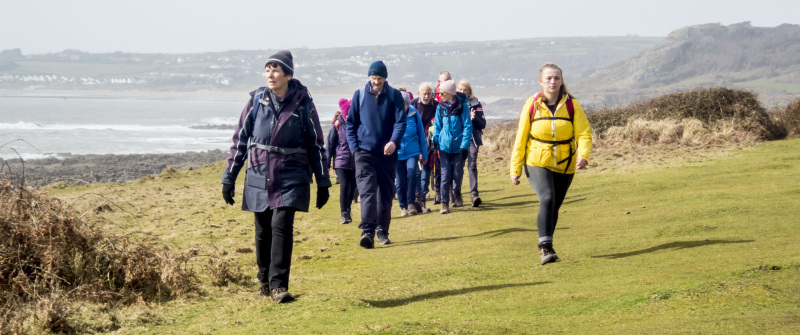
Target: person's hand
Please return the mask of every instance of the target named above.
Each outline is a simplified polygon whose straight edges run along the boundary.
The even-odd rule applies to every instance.
[[[510,177],[512,185],[518,185],[520,183],[519,178],[520,180],[520,176],[512,176]]]
[[[588,161],[582,158],[579,158],[577,162],[576,167],[578,169],[585,169],[588,164]]]
[[[235,187],[234,184],[223,184],[222,193],[222,195],[226,203],[232,206],[235,202],[233,198],[235,193],[234,192]]]
[[[426,165],[428,161],[424,159],[423,159],[419,161],[420,165],[424,166],[425,165]]]
[[[476,115],[476,109],[474,108],[470,108],[470,119],[473,120],[475,119]]]
[[[461,156],[462,160],[466,160],[468,158],[469,154],[469,150],[467,149],[460,149]]]
[[[326,204],[329,199],[329,192],[328,187],[318,187],[317,191],[316,208],[320,209]]]
[[[384,149],[384,153],[385,155],[389,155],[393,154],[396,148],[396,146],[394,142],[393,141],[389,141],[385,146]]]

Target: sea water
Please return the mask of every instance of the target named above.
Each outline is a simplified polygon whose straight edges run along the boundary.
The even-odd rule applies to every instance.
[[[0,158],[5,159],[19,158],[30,159],[50,157],[62,158],[70,155],[91,154],[143,154],[196,152],[219,149],[225,151],[231,146],[234,128],[249,96],[245,93],[151,93],[71,91],[51,92],[27,91],[0,91]],[[327,129],[338,106],[339,96],[313,96],[323,128]]]

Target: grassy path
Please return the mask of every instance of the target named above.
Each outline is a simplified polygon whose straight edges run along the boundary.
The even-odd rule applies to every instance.
[[[800,139],[763,143],[754,148],[736,151],[729,157],[679,166],[631,169],[624,173],[578,173],[562,209],[554,245],[562,260],[554,264],[539,266],[535,218],[538,207],[535,195],[525,181],[518,186],[509,184],[505,165],[484,165],[481,176],[482,208],[460,208],[447,215],[433,213],[404,218],[393,217],[391,235],[393,244],[366,251],[358,246],[359,231],[356,224],[338,225],[338,185],[331,190],[332,200],[324,209],[298,215],[290,291],[299,297],[295,303],[279,305],[256,298],[256,280],[220,288],[211,285],[203,270],[203,259],[194,266],[203,277],[205,292],[143,309],[130,308],[117,311],[121,333],[174,334],[303,334],[398,333],[452,334],[695,333],[800,333],[800,148]],[[126,209],[103,214],[113,222],[113,229],[231,259],[245,274],[255,274],[255,257],[252,252],[252,215],[224,205],[217,183],[222,166],[218,164],[189,171],[176,171],[129,185],[99,185],[50,191],[81,208],[92,208],[98,202],[80,194],[91,192]],[[105,321],[96,313],[86,308],[74,316],[87,324]],[[360,217],[356,205],[353,217]]]

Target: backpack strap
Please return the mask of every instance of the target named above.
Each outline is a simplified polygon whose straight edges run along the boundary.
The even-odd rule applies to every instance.
[[[569,118],[553,117],[549,117],[535,118],[536,102],[540,98],[541,92],[539,92],[534,96],[534,100],[530,107],[529,114],[530,121],[532,122],[540,120],[567,120],[573,123],[574,117],[574,107],[570,94],[567,95],[566,104],[568,112]]]

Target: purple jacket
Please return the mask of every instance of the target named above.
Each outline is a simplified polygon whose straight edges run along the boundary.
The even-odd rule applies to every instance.
[[[329,137],[328,146],[326,152],[330,153],[330,158],[334,169],[338,169],[355,170],[355,166],[354,157],[351,152],[347,141],[345,119],[340,115],[338,118],[339,123],[338,130],[335,125],[331,128]]]
[[[292,207],[300,211],[308,211],[310,199],[310,187],[312,171],[319,187],[330,187],[331,183],[324,165],[325,156],[323,134],[314,103],[307,90],[296,78],[289,81],[289,90],[282,101],[276,101],[272,92],[263,87],[250,93],[251,98],[241,113],[221,182],[225,184],[234,184],[247,158],[247,164],[242,206],[243,211],[262,212],[269,208]]]

